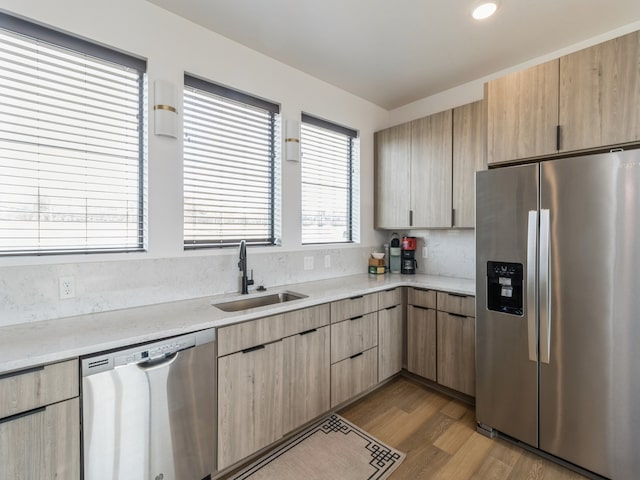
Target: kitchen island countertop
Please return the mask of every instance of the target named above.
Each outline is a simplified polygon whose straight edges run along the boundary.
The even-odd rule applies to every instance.
[[[199,298],[75,316],[0,327],[0,375],[17,370],[103,351],[156,340],[209,328],[223,326],[334,301],[350,297],[402,286],[412,286],[475,296],[475,280],[427,275],[403,275],[389,274],[376,276],[367,274],[347,276],[269,288],[264,292],[251,292],[249,296],[267,295],[290,290],[307,296],[294,301],[234,312],[225,312],[211,305],[247,297],[236,294],[213,295]]]

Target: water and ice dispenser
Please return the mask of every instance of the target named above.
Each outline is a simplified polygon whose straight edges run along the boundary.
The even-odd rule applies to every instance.
[[[519,263],[496,262],[490,261],[487,264],[487,309],[514,315],[523,315],[523,265]]]

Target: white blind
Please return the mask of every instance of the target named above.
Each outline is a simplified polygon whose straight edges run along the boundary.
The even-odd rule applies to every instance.
[[[201,80],[185,76],[184,107],[184,248],[197,248],[235,244],[244,239],[250,244],[274,244],[274,165],[275,161],[276,115],[278,106],[213,84],[206,84]],[[225,95],[215,94],[208,90],[219,92]],[[233,96],[239,100],[230,98],[226,95]]]
[[[142,148],[141,144],[143,72],[0,28],[0,173],[0,254],[34,254],[141,250],[143,246]]]
[[[302,222],[302,243],[307,244],[353,242],[353,178],[354,170],[353,162],[357,141],[357,132],[303,114],[301,126]]]

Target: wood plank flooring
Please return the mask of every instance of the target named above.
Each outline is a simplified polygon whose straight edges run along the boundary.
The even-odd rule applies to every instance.
[[[426,388],[407,378],[399,377],[370,395],[338,412],[342,416],[387,444],[406,453],[406,458],[397,470],[390,476],[389,480],[575,480],[587,478],[500,439],[489,439],[476,432],[475,415],[473,407]]]

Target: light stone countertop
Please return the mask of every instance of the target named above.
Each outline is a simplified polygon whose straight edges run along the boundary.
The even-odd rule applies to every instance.
[[[270,288],[265,292],[252,292],[250,296],[266,295],[286,291],[296,292],[308,296],[303,299],[236,312],[224,312],[210,305],[246,297],[236,294],[227,294],[118,310],[8,326],[0,328],[0,374],[103,351],[156,340],[209,328],[223,326],[364,294],[401,286],[412,286],[470,295],[475,295],[475,280],[426,275],[405,275],[389,274],[376,276],[367,274],[355,275]]]

